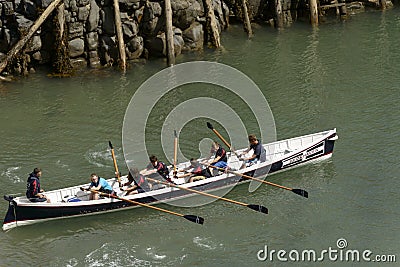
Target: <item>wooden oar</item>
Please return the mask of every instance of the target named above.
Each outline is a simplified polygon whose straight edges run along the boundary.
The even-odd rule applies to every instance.
[[[126,202],[138,205],[152,209],[171,214],[177,216],[182,217],[192,222],[199,224],[203,224],[204,222],[204,218],[198,216],[192,215],[185,215],[175,212],[164,209],[150,205],[132,200],[124,198],[119,197],[115,195],[109,194],[104,193],[97,190],[91,189],[88,190],[95,193],[97,193],[102,196],[118,199]]]
[[[255,178],[251,176],[240,173],[226,169],[221,168],[213,166],[214,165],[204,164],[202,162],[202,164],[212,168],[218,169],[218,170],[231,173],[236,175],[241,176],[245,178],[253,180],[266,184],[281,188],[282,189],[288,190],[293,192],[293,193],[297,194],[306,198],[308,198],[308,192],[302,189],[294,189],[280,185],[270,182],[256,178]]]
[[[266,207],[259,205],[252,204],[248,204],[241,202],[233,200],[227,198],[214,195],[204,192],[180,186],[173,184],[168,183],[150,178],[146,178],[147,180],[161,184],[167,185],[173,187],[180,188],[178,189],[184,190],[198,194],[214,198],[228,202],[246,207],[247,207],[253,210],[267,214],[268,214],[268,210]]]
[[[110,140],[109,142],[109,146],[111,150],[111,153],[114,165],[116,175],[117,175],[118,182],[120,187],[122,186],[121,182],[120,175],[117,164],[115,155],[112,143],[111,142]]]
[[[177,176],[177,154],[178,142],[178,138],[176,130],[174,130],[174,155],[173,170],[173,174],[176,179]]]
[[[237,157],[239,160],[240,158],[239,156],[234,149],[222,136],[213,126],[211,123],[207,122],[207,127],[213,131],[224,144],[228,147],[230,151],[234,153]]]

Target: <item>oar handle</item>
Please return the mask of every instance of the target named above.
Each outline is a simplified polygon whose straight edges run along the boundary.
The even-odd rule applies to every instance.
[[[174,156],[173,169],[173,173],[175,177],[177,173],[177,152],[178,142],[178,138],[176,130],[174,130]]]
[[[207,122],[207,127],[213,131],[224,144],[228,147],[231,152],[233,152],[239,159],[239,156],[233,148],[223,137],[212,125],[211,123]]]
[[[109,145],[111,150],[111,153],[113,161],[115,171],[118,181],[118,182],[121,187],[121,182],[120,175],[116,159],[113,146],[111,142],[112,141],[109,141]]]

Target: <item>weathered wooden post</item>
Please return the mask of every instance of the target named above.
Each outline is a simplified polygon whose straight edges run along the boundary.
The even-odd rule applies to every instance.
[[[342,19],[345,19],[347,15],[347,9],[346,5],[345,0],[343,0],[341,4],[342,4],[340,7],[340,15]]]
[[[275,0],[275,6],[276,16],[275,20],[276,22],[275,27],[279,28],[283,28],[283,17],[282,4],[281,0]]]
[[[125,72],[126,70],[126,61],[125,46],[123,38],[122,25],[120,15],[119,3],[118,0],[114,0],[114,7],[115,19],[115,23],[118,41],[119,52],[120,56],[120,60],[119,64],[122,71]]]
[[[211,0],[204,0],[207,17],[207,23],[205,24],[209,25],[210,29],[211,37],[210,38],[211,43],[217,48],[221,47],[220,46],[220,38],[216,20],[214,12],[214,9]],[[210,37],[210,34],[208,34],[209,35]]]
[[[246,0],[242,0],[242,5],[244,17],[245,29],[248,35],[248,38],[251,38],[252,36],[253,35],[250,21],[247,7],[247,3]]]
[[[318,7],[317,0],[309,0],[310,8],[310,21],[313,26],[318,26]]]
[[[166,34],[167,62],[168,66],[171,66],[175,64],[174,39],[173,36],[172,11],[171,4],[170,0],[165,0],[165,11],[166,21],[165,30]]]
[[[63,41],[64,27],[65,20],[64,13],[65,7],[64,3],[61,3],[58,7],[57,13],[58,23],[60,28],[59,31],[59,36],[62,41],[62,45],[65,45]]]
[[[64,12],[65,10],[65,6],[63,2],[57,7],[57,19],[55,27],[56,36],[55,45],[55,59],[53,63],[54,70],[56,74],[64,75],[68,75],[72,68],[70,61],[68,44],[65,29],[65,16]]]
[[[18,53],[21,48],[23,48],[26,43],[38,29],[41,25],[47,18],[58,5],[61,1],[62,0],[55,0],[50,4],[37,20],[31,27],[26,35],[21,38],[16,44],[8,53],[6,57],[0,64],[0,73],[4,72],[3,71],[6,67],[9,61]]]
[[[388,9],[387,8],[387,4],[386,0],[379,0],[379,3],[382,10]]]
[[[336,15],[339,16],[340,15],[339,4],[338,0],[334,0],[334,4],[336,9]]]

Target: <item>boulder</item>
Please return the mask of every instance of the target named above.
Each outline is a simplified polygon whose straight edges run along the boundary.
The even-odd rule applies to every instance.
[[[143,4],[140,0],[119,0],[120,8],[122,10],[135,10],[140,8]]]
[[[150,55],[150,56],[157,57],[164,57],[166,54],[166,42],[165,33],[161,33],[154,37],[146,39],[146,47]]]
[[[122,27],[123,33],[126,39],[130,39],[137,35],[139,30],[138,23],[137,25],[136,21],[125,21],[124,23],[123,21]]]
[[[197,17],[199,16],[203,16],[204,15],[204,11],[202,7],[198,1],[194,0],[173,0],[171,1],[171,5],[173,12],[173,25],[181,29],[186,29],[194,22],[195,22]]]
[[[204,41],[204,33],[202,24],[198,23],[199,22],[195,22],[191,24],[189,28],[183,31],[182,36],[185,43],[184,49],[187,50],[197,50],[202,49]]]
[[[78,7],[83,7],[88,5],[90,1],[91,0],[76,0],[76,3]]]
[[[163,23],[159,23],[159,17],[160,17],[162,13],[162,9],[159,3],[157,2],[147,2],[143,11],[143,16],[141,17],[140,24],[140,28],[143,35],[150,37],[155,37],[160,30],[164,27]]]
[[[69,55],[71,58],[75,58],[81,56],[84,52],[84,43],[83,39],[79,38],[75,39],[74,39],[70,41],[69,42]]]
[[[84,21],[84,23],[87,19],[89,15],[90,11],[90,4],[87,5],[82,7],[79,7],[78,10],[78,20],[80,21]]]
[[[129,60],[136,59],[140,57],[143,52],[144,48],[143,38],[140,36],[135,36],[135,37],[130,40],[130,41],[126,43],[126,55]]]
[[[148,50],[150,55],[154,57],[165,57],[167,52],[166,47],[166,37],[164,32],[154,37],[147,40],[146,41],[146,47]],[[181,35],[175,35],[173,36],[174,40],[174,48],[175,56],[176,56],[182,53],[181,52],[183,48],[185,43]]]
[[[183,37],[180,35],[174,35],[174,50],[175,56],[177,56],[181,54],[185,43],[184,42]]]
[[[99,11],[100,13],[100,9],[95,0],[91,0],[90,3],[90,7],[89,14],[86,26],[87,32],[91,32],[96,30],[98,26],[100,17]]]
[[[70,62],[73,68],[77,69],[81,69],[87,66],[87,62],[85,58],[83,57],[80,57],[72,59],[71,58]]]
[[[9,1],[5,1],[7,2],[3,2],[2,5],[3,13],[5,16],[9,16],[14,14],[15,10],[14,11],[14,6],[13,2]]]
[[[100,49],[100,54],[99,56],[102,64],[105,65],[112,65],[118,58],[118,50],[115,35],[114,37],[106,36],[108,35],[104,35],[100,37],[100,43],[99,41]]]
[[[39,51],[38,51],[34,53],[33,52],[32,57],[33,59],[39,62],[43,61],[42,60],[41,52]]]
[[[25,32],[26,30],[26,34],[28,32],[30,27],[32,26],[34,22],[30,20],[19,14],[16,17],[16,23],[17,27],[20,31]]]
[[[28,43],[27,43],[25,51],[29,53],[29,52],[33,52],[38,51],[40,50],[42,46],[41,37],[37,35],[34,35]]]
[[[78,10],[78,8],[76,0],[70,0],[69,4],[70,6],[70,11],[73,12],[77,12]]]
[[[89,62],[89,66],[92,68],[96,68],[100,66],[100,61],[97,51],[90,51],[88,54]]]
[[[98,44],[98,33],[96,32],[91,32],[86,35],[86,37],[87,47],[89,51],[97,50]]]
[[[83,37],[84,27],[82,22],[71,22],[69,25],[68,30],[69,28],[69,40],[76,39],[74,38],[79,38]]]

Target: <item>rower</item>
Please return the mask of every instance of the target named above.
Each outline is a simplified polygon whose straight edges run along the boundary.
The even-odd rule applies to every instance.
[[[145,176],[157,173],[163,177],[164,179],[170,183],[174,183],[169,176],[169,170],[166,164],[160,161],[158,161],[157,157],[154,155],[153,155],[149,157],[150,163],[146,168],[140,171],[140,174]]]
[[[179,178],[190,176],[190,179],[188,180],[188,184],[189,183],[200,180],[201,180],[212,177],[211,176],[211,174],[208,168],[206,168],[198,162],[199,161],[191,157],[190,161],[190,165],[186,168],[182,170],[187,172],[187,173]]]
[[[251,150],[253,150],[253,155],[247,158],[243,157],[241,158],[245,161],[244,162],[241,168],[243,168],[251,166],[259,162],[262,162],[266,161],[266,151],[264,147],[262,145],[261,141],[257,139],[256,135],[252,134],[251,133],[248,137],[249,142],[250,146],[240,154],[243,156],[246,154]]]
[[[146,192],[151,190],[152,186],[150,183],[148,183],[145,177],[138,172],[140,171],[136,168],[133,168],[128,174],[127,178],[128,180],[129,181],[122,185],[128,187],[123,191],[127,193],[124,195],[128,195]]]
[[[205,161],[208,161],[214,154],[214,158],[209,164],[218,168],[222,168],[222,169],[227,167],[227,156],[226,151],[222,146],[221,147],[217,141],[214,141],[211,146],[210,155]],[[213,169],[210,167],[208,168],[211,175],[213,176]]]

